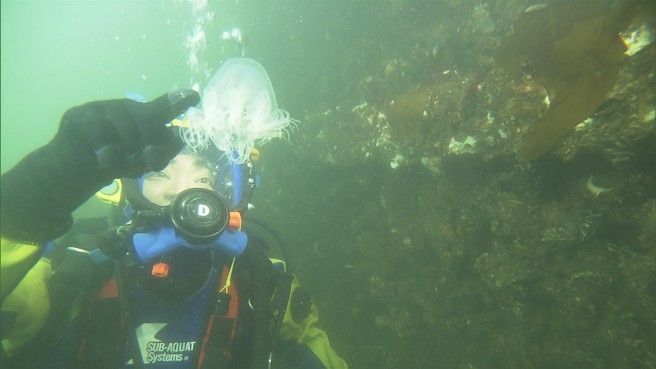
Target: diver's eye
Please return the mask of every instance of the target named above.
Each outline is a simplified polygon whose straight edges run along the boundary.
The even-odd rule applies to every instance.
[[[164,172],[166,171],[160,171],[156,172],[152,172],[148,173],[145,177],[147,179],[158,179],[156,178],[167,179],[168,177],[168,175]]]
[[[201,177],[197,182],[201,184],[207,185],[211,187],[213,187],[213,182],[211,178],[205,177]]]

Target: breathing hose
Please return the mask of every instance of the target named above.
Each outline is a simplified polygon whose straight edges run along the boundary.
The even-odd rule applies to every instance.
[[[117,286],[120,309],[125,326],[125,332],[127,332],[128,347],[135,368],[140,369],[144,368],[144,364],[139,347],[135,324],[130,303],[131,290],[126,279],[126,262],[129,239],[134,232],[136,227],[134,223],[129,222],[126,225],[109,230],[100,236],[98,242],[100,249],[107,255],[112,257]]]
[[[272,350],[272,341],[270,327],[272,313],[270,305],[270,301],[272,290],[269,283],[273,274],[273,269],[270,261],[263,250],[257,246],[251,243],[245,250],[242,256],[252,269],[252,282],[254,287],[251,297],[251,304],[253,308],[253,346],[251,354],[250,369],[261,369],[270,367],[270,357]]]
[[[254,224],[260,227],[265,230],[273,236],[278,244],[282,250],[287,272],[290,274],[293,274],[292,265],[290,254],[286,242],[282,236],[278,231],[262,220],[250,217],[246,217],[242,218],[244,222]]]

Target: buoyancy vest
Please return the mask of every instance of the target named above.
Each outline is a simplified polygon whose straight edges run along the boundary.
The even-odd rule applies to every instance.
[[[207,265],[184,265],[185,268],[207,268],[203,283],[196,286],[178,286],[178,292],[185,288],[191,290],[182,298],[162,295],[161,291],[167,291],[167,281],[152,280],[140,273],[142,268],[131,274],[129,279],[131,312],[134,327],[126,327],[121,318],[115,277],[109,281],[95,298],[82,326],[82,340],[79,352],[80,367],[109,368],[134,368],[131,356],[132,351],[128,345],[129,328],[135,330],[138,347],[145,368],[177,368],[184,369],[229,368],[237,329],[239,306],[238,286],[234,281],[225,294],[225,288],[230,272],[230,262],[217,253],[207,252],[211,260]],[[181,282],[172,279],[171,283]]]

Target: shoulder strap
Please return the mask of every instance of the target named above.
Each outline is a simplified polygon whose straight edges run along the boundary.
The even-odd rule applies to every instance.
[[[237,288],[231,283],[232,271],[234,267],[234,258],[230,267],[223,265],[223,272],[220,281],[216,286],[214,299],[210,302],[214,304],[213,311],[209,318],[198,361],[198,368],[203,369],[219,369],[227,367],[227,364],[231,358],[231,352],[235,336],[238,319],[239,305],[239,294]]]

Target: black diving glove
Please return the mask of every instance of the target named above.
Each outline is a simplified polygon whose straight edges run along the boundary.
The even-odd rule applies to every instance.
[[[63,115],[58,132],[49,143],[26,156],[15,167],[3,174],[0,180],[0,222],[2,236],[16,241],[38,243],[43,243],[63,235],[72,225],[72,212],[100,189],[116,178],[136,178],[147,172],[162,170],[184,145],[175,130],[165,125],[201,100],[194,90],[181,89],[164,95],[148,103],[142,103],[127,99],[95,101],[70,109]]]

